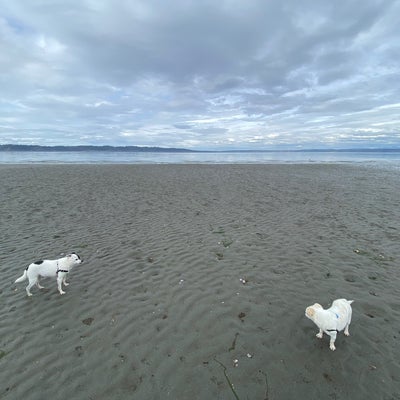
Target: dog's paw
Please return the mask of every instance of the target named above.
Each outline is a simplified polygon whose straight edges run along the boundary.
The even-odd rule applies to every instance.
[[[27,293],[27,296],[31,297],[32,295],[32,293]]]
[[[350,336],[350,333],[347,331],[345,331],[344,334],[346,336]]]
[[[336,348],[332,342],[330,345],[330,348],[333,352]]]
[[[323,335],[323,333],[317,333],[316,336],[317,338],[322,339]]]
[[[66,286],[69,286],[69,283],[66,282],[62,283]]]
[[[66,293],[65,291],[60,291],[60,295],[62,295]]]

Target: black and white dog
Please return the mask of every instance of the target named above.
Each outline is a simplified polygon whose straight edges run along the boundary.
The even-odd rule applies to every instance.
[[[29,283],[26,290],[28,296],[32,296],[30,289],[36,284],[39,289],[44,288],[39,283],[39,277],[57,277],[58,290],[61,295],[66,293],[62,289],[62,284],[68,286],[66,279],[67,275],[74,266],[80,264],[82,261],[80,257],[74,252],[56,260],[45,260],[37,261],[29,265],[25,270],[23,275],[14,282],[17,283],[21,282],[29,278]]]

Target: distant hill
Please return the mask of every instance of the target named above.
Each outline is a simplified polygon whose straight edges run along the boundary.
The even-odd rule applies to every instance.
[[[175,152],[195,152],[192,150],[177,148],[146,147],[134,146],[93,146],[89,145],[77,146],[51,146],[29,145],[22,145],[6,144],[4,145],[0,145],[0,151],[17,151],[36,152],[40,151],[49,152],[68,152],[75,151],[73,152],[88,151],[101,151],[105,152],[109,151],[116,152]]]

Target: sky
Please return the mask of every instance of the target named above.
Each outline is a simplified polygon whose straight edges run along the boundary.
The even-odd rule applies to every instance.
[[[0,144],[152,146],[208,150],[263,150],[325,148],[365,148],[400,147],[400,1],[391,0],[80,0],[0,0]]]

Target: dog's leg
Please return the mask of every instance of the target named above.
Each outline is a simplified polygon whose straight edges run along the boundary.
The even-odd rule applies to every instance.
[[[323,335],[323,331],[321,328],[318,333],[316,335],[317,338],[322,339]]]
[[[350,335],[349,330],[349,324],[347,324],[345,328],[344,333],[347,337],[348,336]]]
[[[58,290],[61,295],[66,293],[62,290],[62,283],[65,276],[60,273],[59,273],[57,277],[57,280]]]
[[[330,348],[333,352],[336,348],[334,344],[337,336],[337,332],[335,331],[333,331],[328,333],[330,337]]]
[[[63,283],[66,287],[67,286],[69,285],[70,284],[66,282],[66,277],[67,277],[66,275],[63,279]]]
[[[37,282],[37,280],[35,279],[31,280],[30,279],[28,286],[26,287],[26,291],[28,296],[32,296],[32,292],[31,294],[30,290]]]
[[[44,287],[40,285],[39,279],[38,277],[36,284],[36,286],[40,289],[44,289]]]

